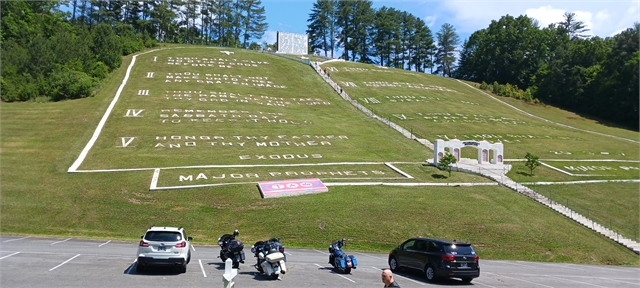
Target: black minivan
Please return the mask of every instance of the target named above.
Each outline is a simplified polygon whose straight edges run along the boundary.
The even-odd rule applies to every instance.
[[[419,270],[423,272],[429,281],[433,281],[439,278],[458,278],[467,283],[480,276],[479,258],[470,243],[462,242],[451,240],[428,238],[412,238],[407,240],[391,251],[389,255],[389,267],[393,272],[401,268],[409,268]]]

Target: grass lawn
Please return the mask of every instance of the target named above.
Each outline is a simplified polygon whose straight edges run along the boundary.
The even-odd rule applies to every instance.
[[[433,152],[360,112],[333,92],[307,65],[271,55],[232,49],[235,54],[227,56],[217,49],[197,47],[166,49],[137,56],[131,76],[94,146],[76,173],[67,172],[93,134],[101,118],[116,93],[132,58],[128,56],[93,98],[53,103],[1,103],[0,164],[2,234],[113,239],[135,242],[149,225],[184,225],[198,245],[215,245],[218,236],[238,228],[245,243],[279,236],[287,247],[323,249],[331,240],[346,237],[353,251],[387,252],[407,238],[416,236],[452,238],[474,242],[481,258],[619,265],[640,265],[638,256],[625,248],[519,194],[500,186],[446,187],[447,183],[488,183],[484,177],[454,172],[450,175],[423,163]],[[500,106],[489,105],[476,91],[445,78],[398,71],[392,81],[440,86],[455,92],[406,87],[390,91],[373,87],[361,90],[344,86],[354,99],[414,94],[427,97],[452,113],[473,114],[473,110],[463,107],[483,105],[480,123],[455,125],[425,119],[437,116],[429,106],[391,102],[367,105],[389,117],[417,119],[397,121],[430,140],[439,135],[508,135],[517,127],[520,134],[554,135],[545,141],[522,140],[504,147],[515,155],[534,147],[541,154],[547,149],[596,151],[605,145],[584,132],[568,131],[531,120]],[[170,186],[180,182],[180,175],[204,175],[260,174],[266,179],[287,179],[314,173],[325,182],[368,181],[401,177],[381,163],[390,162],[416,179],[393,179],[384,181],[434,183],[446,186],[397,187],[393,186],[329,186],[329,192],[295,197],[261,199],[255,182],[215,187],[160,191],[149,191],[154,168],[161,168],[159,184]],[[608,183],[582,190],[591,195],[562,195],[566,197],[585,197],[585,208],[592,202],[606,202],[597,195],[606,189],[624,189],[616,202],[596,207],[621,222],[630,222],[635,198],[636,216],[638,203],[631,186]],[[354,164],[349,170],[340,165],[301,168],[294,165],[336,162],[372,162],[376,165]],[[532,178],[561,179],[560,172],[539,166]],[[607,145],[626,154],[619,159],[638,159],[627,143]],[[368,77],[346,76],[341,81],[355,82],[365,88]],[[230,78],[219,84],[206,83],[206,77]],[[180,77],[199,75],[205,79],[190,78],[190,82],[175,82]],[[210,64],[214,57],[216,66],[190,66],[176,63]],[[522,182],[529,178],[515,171],[514,178]],[[138,169],[103,173],[97,169]],[[472,157],[474,150],[463,150],[463,157]],[[219,169],[212,165],[246,165]],[[629,211],[617,214],[619,204]],[[510,123],[492,123],[498,118]],[[591,157],[577,153],[576,159]],[[347,67],[356,63],[335,63]],[[340,80],[340,73],[330,74]]]

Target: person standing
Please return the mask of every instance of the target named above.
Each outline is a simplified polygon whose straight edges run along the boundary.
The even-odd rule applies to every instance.
[[[386,285],[383,287],[400,287],[398,283],[394,280],[393,274],[391,270],[387,268],[388,269],[383,269],[382,274],[382,282]]]

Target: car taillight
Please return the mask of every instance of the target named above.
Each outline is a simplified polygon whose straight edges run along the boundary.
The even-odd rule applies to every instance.
[[[478,261],[479,259],[480,258],[476,255],[474,255],[473,259],[474,261]]]
[[[447,261],[454,261],[454,256],[449,254],[443,254],[445,255],[441,255],[442,260]]]
[[[140,240],[139,245],[139,246],[144,247],[149,247],[149,244],[143,240]]]
[[[183,241],[178,243],[174,246],[177,248],[182,248],[186,247],[186,241]]]

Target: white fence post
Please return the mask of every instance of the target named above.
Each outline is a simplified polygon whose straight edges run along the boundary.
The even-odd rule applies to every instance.
[[[229,257],[225,262],[225,272],[222,277],[224,288],[234,288],[235,284],[233,280],[237,274],[237,269],[232,268],[233,263],[231,259]]]

